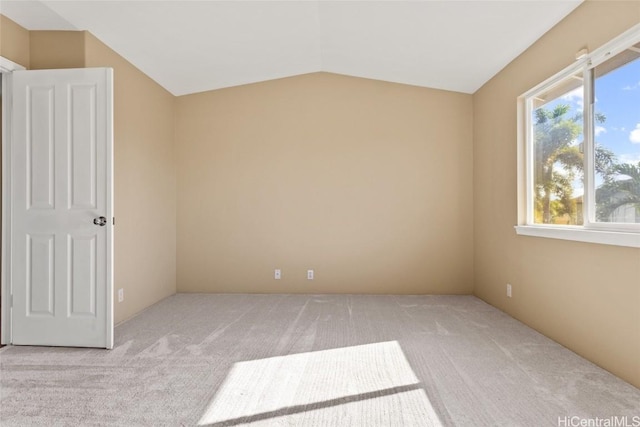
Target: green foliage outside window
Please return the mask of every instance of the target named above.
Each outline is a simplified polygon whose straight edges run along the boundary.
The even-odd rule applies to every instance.
[[[583,176],[584,155],[577,140],[582,133],[582,114],[570,115],[570,105],[559,104],[551,109],[539,108],[534,111],[534,149],[535,153],[534,190],[534,223],[579,225],[583,224],[582,211],[582,196],[574,196],[574,182]],[[595,170],[605,181],[596,189],[597,217],[598,221],[609,221],[616,210],[623,206],[634,206],[640,216],[640,164],[617,163],[615,153],[595,143]],[[605,123],[606,117],[601,114],[595,114],[596,123]]]

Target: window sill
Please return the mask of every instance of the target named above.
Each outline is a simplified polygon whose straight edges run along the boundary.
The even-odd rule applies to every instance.
[[[640,233],[596,230],[591,230],[578,227],[572,227],[519,225],[514,227],[518,235],[558,239],[600,244],[640,248]]]

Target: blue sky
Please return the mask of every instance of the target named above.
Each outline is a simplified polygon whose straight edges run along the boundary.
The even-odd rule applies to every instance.
[[[640,59],[637,59],[597,79],[595,85],[596,111],[604,114],[608,119],[596,129],[596,142],[610,149],[617,155],[620,162],[630,162],[636,164],[640,161]]]

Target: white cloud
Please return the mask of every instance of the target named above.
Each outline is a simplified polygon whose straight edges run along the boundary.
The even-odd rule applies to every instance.
[[[635,90],[639,88],[640,88],[640,82],[637,83],[633,85],[628,85],[624,87],[623,88],[624,91],[630,91]]]
[[[627,163],[631,164],[636,165],[640,162],[640,152],[636,153],[627,153],[618,155],[618,160],[622,163]]]
[[[594,134],[596,137],[603,133],[606,133],[607,131],[607,129],[605,127],[601,126],[595,126],[594,133]]]
[[[584,87],[580,86],[575,89],[569,92],[562,96],[562,99],[566,100],[570,100],[572,101],[578,99],[583,100],[584,98],[584,93],[583,88]]]
[[[583,111],[584,107],[584,91],[582,85],[564,95],[560,98],[566,101],[576,104],[577,108],[579,112]]]
[[[640,124],[639,122],[636,126],[636,128],[630,132],[629,136],[629,140],[633,143],[635,143],[640,144]]]

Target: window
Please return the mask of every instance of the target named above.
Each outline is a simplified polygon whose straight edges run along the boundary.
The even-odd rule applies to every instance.
[[[589,55],[584,55],[572,66],[528,92],[519,98],[521,143],[521,185],[518,192],[521,200],[519,234],[535,235],[640,247],[640,25]]]

